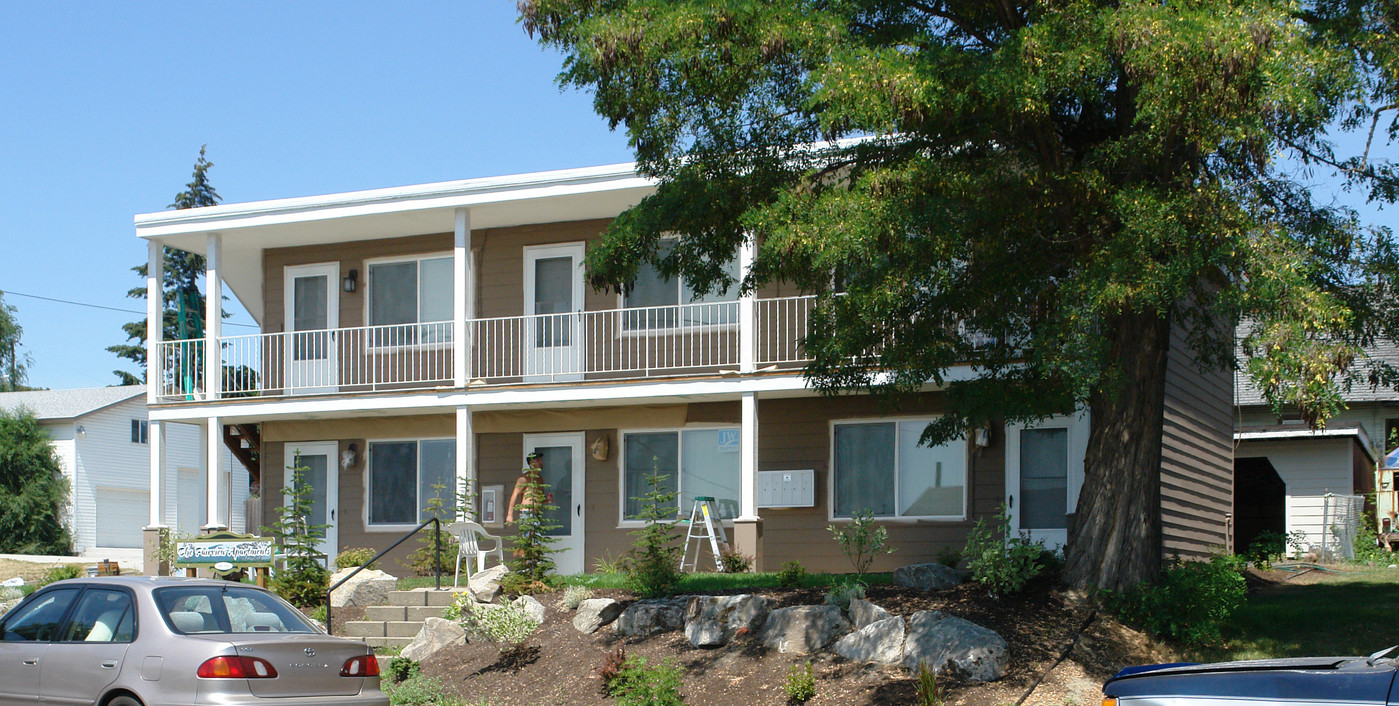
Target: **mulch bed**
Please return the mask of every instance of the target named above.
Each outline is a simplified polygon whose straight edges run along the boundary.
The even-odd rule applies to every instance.
[[[610,704],[599,692],[600,681],[594,673],[609,652],[620,648],[654,662],[671,659],[684,672],[684,694],[688,703],[718,706],[753,706],[786,703],[783,685],[792,668],[811,659],[817,680],[817,695],[808,704],[916,704],[914,679],[904,669],[851,662],[828,652],[809,656],[782,654],[766,648],[751,635],[739,637],[723,648],[693,649],[681,631],[644,639],[622,639],[606,626],[593,635],[582,635],[572,627],[572,613],[555,606],[559,594],[536,596],[550,609],[543,624],[522,650],[504,656],[492,643],[473,643],[445,649],[423,663],[422,670],[471,703],[484,699],[503,706],[545,704]],[[1008,642],[1011,657],[1006,676],[992,684],[971,684],[949,679],[949,704],[1013,704],[1058,660],[1092,613],[1092,607],[1059,589],[1052,579],[1041,578],[1018,596],[996,599],[970,584],[940,593],[923,593],[895,586],[871,586],[867,599],[904,618],[919,610],[937,609],[996,630]],[[1100,614],[1088,626],[1066,660],[1054,668],[1025,703],[1097,703],[1102,682],[1124,666],[1172,660],[1173,656],[1141,635]],[[823,603],[825,592],[814,589],[758,589],[750,592],[768,597],[775,607]],[[599,591],[595,595],[629,602],[633,597],[624,591]]]

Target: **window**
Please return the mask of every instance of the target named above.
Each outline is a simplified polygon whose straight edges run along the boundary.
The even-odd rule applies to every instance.
[[[426,509],[434,496],[441,497],[445,512],[440,519],[449,519],[455,504],[456,483],[455,468],[455,439],[383,441],[369,443],[369,477],[368,524],[373,525],[412,525],[427,520],[430,516]]]
[[[646,478],[653,474],[667,476],[660,485],[664,492],[679,491],[676,510],[687,517],[696,496],[715,497],[715,509],[722,519],[731,519],[739,515],[740,461],[739,429],[735,427],[662,431],[631,432],[623,434],[624,451],[622,480],[623,506],[623,520],[638,520],[642,507],[642,499],[650,489]]]
[[[1020,429],[1019,469],[1020,483],[1020,529],[1067,529],[1068,472],[1069,464],[1069,430],[1065,428]]]
[[[158,588],[152,594],[168,625],[181,634],[220,634],[266,632],[293,633],[316,633],[316,629],[307,623],[285,601],[265,591],[231,584],[226,587],[195,586]]]
[[[120,590],[90,589],[83,594],[63,631],[63,642],[106,642],[126,643],[133,641],[135,628],[135,615],[130,594]]]
[[[375,330],[372,338],[374,346],[402,346],[423,343],[445,343],[451,340],[449,323],[453,317],[452,297],[454,290],[453,257],[439,256],[405,260],[386,261],[368,264],[368,322],[370,326],[383,327]]]
[[[74,587],[53,590],[43,594],[29,603],[7,615],[3,627],[3,640],[8,642],[27,641],[45,642],[52,641],[57,636],[61,621],[68,608],[81,589]]]
[[[131,419],[131,443],[138,444],[148,444],[148,424],[147,420]]]
[[[736,285],[700,296],[680,278],[673,280],[663,277],[654,264],[646,263],[639,271],[631,291],[625,296],[624,307],[631,309],[651,307],[669,307],[628,312],[623,322],[624,330],[639,330],[699,325],[736,325],[738,321],[737,296]],[[657,258],[663,258],[673,251],[676,243],[676,239],[663,239],[658,246]],[[740,274],[736,258],[728,264],[728,274],[737,280]],[[694,303],[706,305],[681,307],[677,305]]]
[[[961,519],[965,518],[967,458],[965,441],[958,440],[932,448],[921,446],[917,442],[930,419],[838,423],[834,425],[832,447],[833,517],[848,517],[869,509],[877,518]]]

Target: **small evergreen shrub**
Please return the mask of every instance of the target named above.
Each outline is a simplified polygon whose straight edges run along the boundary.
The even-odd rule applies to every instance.
[[[734,574],[741,573],[745,573],[751,570],[752,566],[752,559],[730,548],[721,551],[719,556],[720,562],[724,572]]]
[[[825,598],[826,603],[837,606],[843,611],[848,611],[852,600],[858,598],[864,598],[866,594],[866,588],[864,584],[858,581],[842,580],[829,588]]]
[[[460,621],[469,633],[484,636],[499,646],[510,647],[521,644],[539,627],[539,623],[529,616],[522,607],[514,603],[490,604],[480,604],[473,602],[462,605]]]
[[[557,605],[561,608],[568,610],[576,610],[581,603],[594,595],[592,590],[582,586],[569,586],[565,590]]]
[[[306,467],[297,465],[287,468],[291,482],[282,490],[286,501],[275,510],[278,516],[271,527],[263,529],[276,541],[285,556],[284,564],[271,579],[270,588],[293,605],[303,608],[323,604],[329,584],[330,573],[322,563],[327,557],[318,547],[329,524],[310,524],[307,519],[313,512],[312,487],[305,480]]]
[[[377,553],[374,549],[368,548],[350,548],[342,551],[338,554],[335,560],[335,565],[338,570],[351,569],[360,567],[374,557]],[[377,563],[368,566],[367,569],[373,569],[377,567]]]
[[[381,681],[381,688],[389,697],[391,706],[443,706],[457,702],[449,697],[442,682],[434,677],[416,673],[401,682]]]
[[[777,579],[780,586],[784,588],[795,588],[800,587],[805,580],[807,575],[806,569],[797,561],[793,560],[784,563],[781,569],[778,573]]]
[[[808,660],[804,665],[793,665],[787,677],[784,688],[789,704],[803,704],[815,696],[816,691],[814,671],[811,664]]]
[[[384,679],[393,683],[399,683],[414,677],[420,673],[420,666],[417,661],[399,656],[389,660],[383,675]]]
[[[608,695],[613,697],[619,706],[679,706],[685,702],[680,693],[681,671],[669,659],[656,666],[649,665],[646,657],[637,655],[627,658],[617,676],[611,680]]]
[[[670,595],[680,580],[679,564],[682,549],[678,544],[678,537],[675,532],[675,499],[679,493],[664,491],[662,484],[666,477],[655,473],[647,476],[648,494],[639,499],[642,503],[640,518],[646,523],[643,528],[629,533],[636,539],[623,562],[628,576],[628,587],[641,598],[649,598]]]
[[[1141,628],[1159,637],[1188,646],[1203,646],[1218,643],[1221,639],[1221,628],[1246,599],[1246,585],[1242,573],[1242,563],[1239,557],[1216,555],[1209,561],[1176,561],[1164,571],[1161,580],[1155,584],[1143,584],[1126,592],[1105,592],[1105,603],[1126,622]]]
[[[430,576],[439,573],[454,573],[459,549],[455,537],[445,530],[446,525],[454,519],[456,508],[449,506],[444,499],[451,496],[446,485],[441,483],[431,485],[434,491],[423,511],[429,516],[436,516],[441,524],[427,527],[417,535],[418,548],[399,562],[419,576]],[[437,540],[440,540],[440,553],[438,549]]]
[[[1011,532],[1009,513],[1003,503],[990,523],[986,517],[978,519],[966,542],[962,553],[972,574],[972,580],[987,588],[991,596],[1002,596],[1016,593],[1023,589],[1026,583],[1041,572],[1045,549],[1042,543],[1029,539],[1028,534],[1015,535]]]
[[[881,554],[892,554],[896,548],[887,546],[888,538],[887,528],[875,522],[872,511],[867,508],[855,514],[843,528],[832,524],[828,528],[844,554],[851,563],[857,575],[863,577],[875,559]]]
[[[557,508],[549,499],[548,486],[541,481],[525,483],[524,495],[528,501],[528,511],[521,509],[517,516],[516,525],[517,533],[510,538],[513,550],[511,558],[507,562],[513,575],[517,577],[507,590],[519,594],[528,591],[528,587],[535,584],[550,586],[554,576],[555,564],[551,556],[558,551],[553,546],[559,539],[550,533],[561,527],[552,517]]]
[[[600,691],[603,695],[612,696],[616,686],[615,682],[626,665],[627,659],[625,648],[620,646],[613,651],[605,653],[603,664],[594,670],[600,681]]]

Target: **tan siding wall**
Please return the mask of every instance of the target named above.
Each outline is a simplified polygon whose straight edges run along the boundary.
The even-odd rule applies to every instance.
[[[1161,503],[1163,530],[1163,549],[1167,557],[1178,554],[1183,558],[1205,558],[1211,551],[1226,547],[1225,514],[1231,511],[1233,499],[1232,376],[1225,370],[1202,372],[1194,361],[1183,332],[1177,328],[1172,334],[1166,381],[1161,474]]]

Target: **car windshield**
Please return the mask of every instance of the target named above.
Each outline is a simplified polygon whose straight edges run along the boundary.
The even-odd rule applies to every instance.
[[[229,634],[270,632],[277,633],[314,633],[318,630],[308,623],[287,603],[275,595],[259,590],[231,584],[227,587],[209,586],[170,587],[154,590],[154,597],[167,624],[175,631],[184,634]]]

